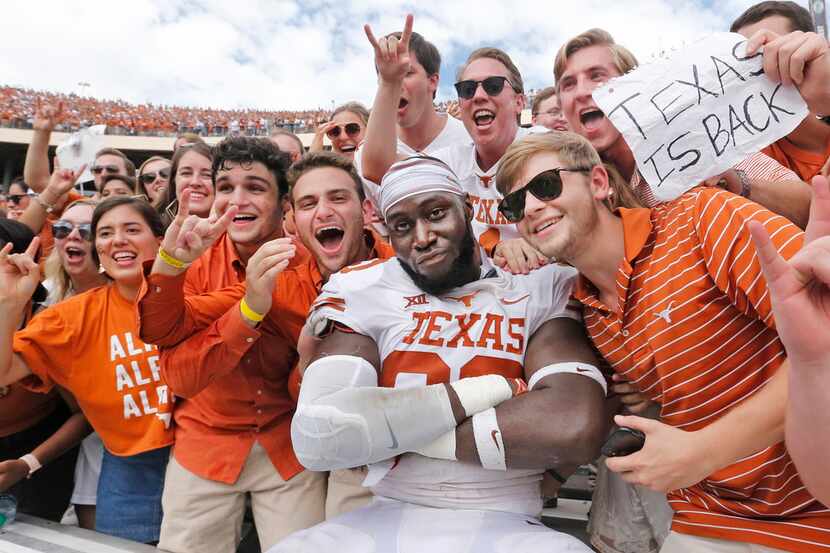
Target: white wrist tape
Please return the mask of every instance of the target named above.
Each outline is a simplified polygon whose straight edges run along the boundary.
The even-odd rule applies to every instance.
[[[569,362],[548,365],[537,370],[530,378],[528,382],[528,390],[532,390],[537,383],[543,378],[549,375],[555,374],[566,373],[577,374],[591,379],[595,381],[602,387],[604,396],[607,395],[607,382],[604,376],[598,368],[590,364],[577,362]]]
[[[456,453],[456,430],[451,430],[429,444],[413,451],[424,456],[438,459],[457,460]]]
[[[496,406],[512,397],[513,392],[506,378],[498,375],[487,375],[471,378],[464,378],[451,383],[450,385],[456,393],[465,411],[466,417],[471,417],[479,413]]]
[[[507,470],[504,445],[500,429],[498,423],[495,409],[491,408],[472,417],[472,422],[475,441],[482,467],[491,470]]]
[[[332,355],[313,361],[305,371],[297,406],[291,427],[292,442],[298,459],[307,469],[319,471],[354,467],[384,460],[429,444],[457,427],[445,385],[441,384],[403,389],[377,387],[377,370],[363,358],[347,355]]]
[[[29,469],[29,473],[27,477],[32,477],[30,476],[42,467],[40,462],[34,454],[28,453],[18,458],[23,461],[27,464]]]

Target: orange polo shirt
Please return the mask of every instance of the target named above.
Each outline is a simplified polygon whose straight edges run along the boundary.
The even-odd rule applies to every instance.
[[[121,456],[129,456],[170,445],[173,440],[171,421],[172,400],[160,369],[157,348],[140,340],[134,318],[132,302],[122,296],[113,283],[79,294],[46,309],[35,316],[25,328],[14,334],[13,351],[21,356],[34,375],[21,382],[36,392],[50,392],[55,384],[61,385],[73,394],[90,423],[111,453]]]
[[[803,150],[799,148],[784,138],[783,138],[763,149],[762,152],[773,158],[781,164],[797,173],[803,181],[810,183],[812,178],[818,174],[830,156],[830,141],[826,145],[825,150],[822,154],[817,154]]]
[[[752,219],[764,224],[781,254],[787,259],[801,248],[804,236],[794,225],[757,204],[723,190],[700,187],[652,209],[619,209],[625,237],[625,257],[617,272],[616,280],[621,316],[602,304],[594,285],[581,276],[573,294],[584,306],[584,320],[591,339],[615,372],[624,376],[661,406],[661,421],[690,432],[707,426],[765,385],[787,357],[776,332],[768,291],[746,223]],[[696,485],[667,494],[674,513],[672,529],[681,533],[751,543],[797,552],[827,551],[830,532],[830,512],[807,492],[782,442],[749,456],[713,474]]]

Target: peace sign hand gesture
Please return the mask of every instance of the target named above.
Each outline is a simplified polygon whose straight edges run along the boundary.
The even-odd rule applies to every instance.
[[[393,35],[376,39],[369,24],[363,25],[366,35],[375,52],[375,63],[379,77],[383,81],[391,83],[398,83],[406,76],[411,66],[410,61],[409,44],[412,32],[413,16],[409,13],[406,17],[404,28],[399,39]]]

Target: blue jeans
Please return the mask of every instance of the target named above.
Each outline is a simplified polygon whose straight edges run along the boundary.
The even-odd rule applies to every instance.
[[[96,525],[97,531],[129,540],[145,543],[157,543],[159,538],[162,516],[161,500],[166,468],[170,453],[170,447],[164,447],[159,449],[124,457],[113,455],[105,449],[97,492]]]

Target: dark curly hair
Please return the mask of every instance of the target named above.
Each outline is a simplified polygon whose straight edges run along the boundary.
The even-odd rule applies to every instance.
[[[282,197],[287,193],[289,188],[286,173],[290,164],[290,157],[267,138],[258,138],[242,136],[227,137],[213,147],[212,178],[215,184],[218,171],[228,169],[228,163],[237,163],[244,167],[249,166],[255,162],[261,162],[274,177],[278,188],[278,197]]]

